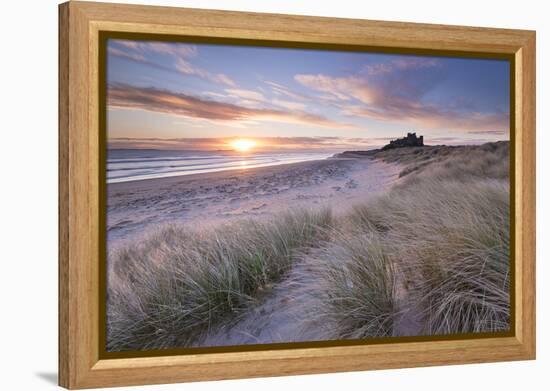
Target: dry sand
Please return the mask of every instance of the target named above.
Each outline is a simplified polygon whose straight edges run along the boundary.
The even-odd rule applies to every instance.
[[[253,307],[231,322],[222,325],[199,338],[193,346],[201,347],[222,346],[232,346],[253,344],[282,343],[316,341],[330,340],[335,338],[331,333],[335,326],[318,320],[312,312],[320,305],[319,298],[311,296],[307,291],[307,284],[319,284],[302,262],[298,262],[284,279],[275,285],[267,295],[259,300],[259,304]]]
[[[107,224],[108,246],[113,246],[122,241],[134,238],[164,223],[176,223],[191,224],[195,227],[211,225],[236,219],[260,216],[268,217],[293,208],[315,208],[328,205],[336,212],[343,212],[357,202],[363,201],[374,194],[385,191],[397,180],[400,166],[368,159],[331,158],[329,159],[250,169],[237,170],[110,184],[108,186],[107,206],[108,210]]]

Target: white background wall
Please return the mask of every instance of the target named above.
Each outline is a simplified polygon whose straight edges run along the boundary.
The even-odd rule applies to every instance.
[[[0,243],[0,293],[1,307],[0,360],[3,364],[0,373],[0,390],[37,390],[54,388],[57,368],[57,0],[27,0],[23,1],[5,1],[1,3],[0,88],[0,179],[0,224],[2,232]],[[481,389],[511,390],[516,389],[548,389],[550,367],[548,333],[549,249],[550,164],[548,118],[549,26],[548,12],[544,13],[544,1],[492,1],[468,0],[452,1],[402,0],[398,1],[316,0],[216,0],[144,1],[134,0],[133,3],[266,12],[512,28],[537,29],[537,102],[537,154],[538,308],[538,360],[534,362],[520,362],[293,377],[146,387],[140,389],[208,391],[222,387],[226,391],[297,389],[315,389],[426,390],[465,391]]]

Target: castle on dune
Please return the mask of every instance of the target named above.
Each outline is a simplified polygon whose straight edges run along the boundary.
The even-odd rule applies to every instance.
[[[416,133],[407,133],[407,136],[399,139],[391,140],[389,144],[385,145],[381,150],[386,150],[395,148],[408,147],[419,147],[424,146],[423,140],[423,136],[416,137]]]

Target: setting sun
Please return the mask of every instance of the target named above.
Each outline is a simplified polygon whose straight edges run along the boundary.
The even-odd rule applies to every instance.
[[[246,139],[238,139],[236,140],[235,140],[230,143],[231,147],[240,152],[247,152],[255,146],[256,146],[256,142],[252,140]]]

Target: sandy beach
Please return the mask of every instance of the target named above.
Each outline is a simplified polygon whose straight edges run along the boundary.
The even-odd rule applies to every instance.
[[[339,158],[320,160],[266,167],[200,174],[109,184],[107,201],[108,211],[108,242],[110,246],[146,233],[162,224],[173,223],[193,224],[194,227],[211,225],[236,219],[262,216],[266,217],[273,216],[282,211],[297,208],[305,209],[329,206],[336,212],[344,212],[357,202],[362,202],[376,194],[387,190],[397,180],[401,165],[367,159]]]

